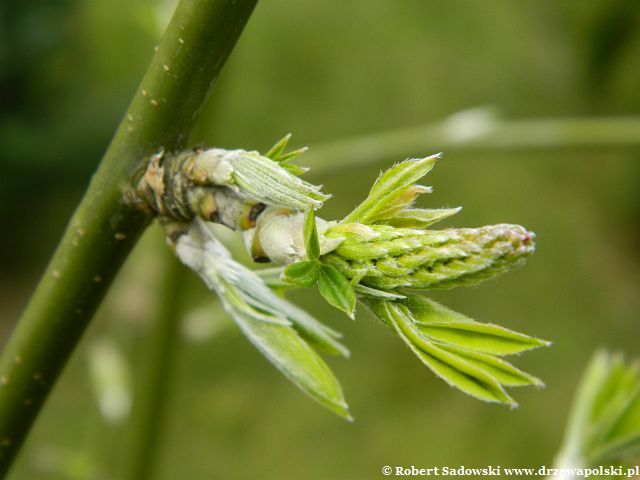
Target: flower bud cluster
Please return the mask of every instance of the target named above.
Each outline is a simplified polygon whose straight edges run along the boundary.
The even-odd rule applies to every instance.
[[[396,289],[402,287],[424,289],[446,289],[462,285],[471,285],[496,276],[522,264],[534,250],[533,233],[518,225],[502,224],[473,228],[433,230],[421,230],[393,227],[384,225],[339,224],[326,232],[327,237],[342,237],[344,241],[333,251],[322,259],[336,268],[353,282],[384,290]]]

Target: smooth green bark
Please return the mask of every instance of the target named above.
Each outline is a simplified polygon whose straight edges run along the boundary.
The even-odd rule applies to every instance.
[[[144,164],[145,158],[163,148],[168,152],[184,146],[201,107],[258,0],[181,0],[134,98],[96,172],[29,304],[4,349],[0,365],[0,477],[6,473],[48,394],[113,279],[151,217],[128,205],[122,198],[132,174]]]

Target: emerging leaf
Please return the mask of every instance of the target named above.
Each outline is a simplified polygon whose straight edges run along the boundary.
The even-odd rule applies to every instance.
[[[339,415],[349,418],[346,405],[339,385],[330,370],[309,344],[331,353],[348,356],[348,350],[337,341],[339,334],[321,324],[307,313],[278,296],[264,284],[258,276],[233,260],[222,244],[216,240],[201,220],[196,220],[178,237],[173,236],[177,256],[203,279],[209,288],[215,290],[220,297],[226,310],[254,345],[279,369],[302,390]]]
[[[282,273],[282,279],[286,282],[292,283],[307,288],[313,286],[318,280],[320,274],[321,264],[317,261],[309,261],[298,262],[287,265]]]
[[[280,303],[278,305],[279,310],[291,323],[295,331],[307,342],[319,350],[334,355],[339,355],[346,358],[350,356],[349,350],[337,340],[343,336],[340,333],[321,323],[308,313],[282,298],[276,297]]]
[[[466,349],[498,356],[514,354],[542,346],[549,346],[548,342],[495,325],[477,322],[434,301],[420,296],[410,296],[407,300],[407,304],[413,314],[419,330],[433,340]]]
[[[315,217],[314,210],[310,208],[306,211],[304,222],[304,241],[307,258],[313,261],[317,261],[320,256],[320,247],[318,234]]]
[[[397,300],[382,299],[371,296],[360,298],[377,317],[398,334],[419,359],[441,378],[451,385],[474,397],[484,401],[502,403],[516,407],[516,402],[505,392],[505,387],[532,385],[541,386],[542,382],[501,359],[498,355],[519,352],[539,345],[540,341],[497,326],[481,324],[448,309],[430,300],[414,295],[407,295],[405,299]]]
[[[276,162],[255,152],[235,151],[228,155],[234,154],[231,162],[233,166],[232,178],[235,185],[241,189],[244,194],[249,196],[253,199],[272,206],[281,207],[297,210],[303,210],[320,207],[331,196],[321,193],[321,186],[316,186],[304,181],[290,173]]]
[[[448,351],[428,341],[420,335],[415,326],[409,310],[402,305],[391,302],[387,302],[382,308],[397,333],[422,362],[450,385],[457,388],[470,395],[483,401],[501,403],[516,406],[513,400],[495,378],[480,366],[469,361],[456,353]]]
[[[306,147],[302,147],[302,148],[283,154],[278,157],[278,161],[284,166],[286,165],[293,166],[287,162],[290,160],[292,160],[298,156],[306,152],[309,149]],[[304,169],[304,171],[309,170],[305,167],[299,167]]]
[[[445,350],[456,353],[485,371],[497,380],[502,385],[506,387],[527,386],[532,385],[541,387],[545,384],[537,378],[520,370],[501,358],[492,355],[464,349],[450,345],[440,345]]]
[[[396,213],[392,217],[385,219],[382,223],[396,227],[405,228],[410,228],[423,229],[429,226],[458,213],[463,207],[456,208],[428,209],[406,209]]]
[[[297,176],[306,173],[309,169],[309,167],[305,167],[292,164],[284,162],[283,162],[279,165],[290,173]]]
[[[292,169],[302,169],[302,173],[308,169],[301,167],[297,167],[293,165],[284,163],[291,160],[307,151],[307,147],[303,147],[299,149],[286,153],[284,152],[293,134],[289,133],[274,145],[264,156],[281,164],[282,167],[286,168],[296,175]]]
[[[564,442],[556,463],[560,467],[579,467],[588,468],[603,464],[618,463],[624,459],[640,455],[640,378],[639,367],[637,363],[626,364],[621,356],[602,351],[595,354],[585,372],[574,401],[566,431]]]
[[[368,219],[366,223],[386,223],[386,220],[392,218],[413,204],[418,196],[425,193],[432,193],[432,188],[430,187],[419,185],[412,185],[396,195],[384,204],[380,205],[376,212],[375,216]]]
[[[282,326],[253,321],[249,316],[236,312],[232,312],[234,319],[248,339],[286,376],[303,391],[332,411],[343,417],[350,419],[346,402],[339,384],[323,360],[292,329]]]
[[[356,296],[353,287],[346,278],[338,270],[331,266],[324,264],[321,268],[318,283],[320,293],[328,303],[346,313],[350,318],[354,319],[354,313],[356,300]]]
[[[275,161],[280,161],[278,160],[286,148],[293,134],[288,133],[273,146],[265,155],[266,157],[271,159]]]
[[[348,215],[343,219],[342,223],[359,223],[370,224],[390,217],[412,203],[417,195],[429,191],[427,187],[413,187],[414,183],[429,172],[441,154],[437,154],[427,158],[406,160],[390,168],[377,179],[366,199]]]

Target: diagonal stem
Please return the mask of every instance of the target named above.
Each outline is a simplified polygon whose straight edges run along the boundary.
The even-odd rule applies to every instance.
[[[123,196],[132,174],[141,168],[145,158],[162,148],[172,152],[184,146],[200,109],[254,8],[258,0],[181,0],[135,96],[82,200],[73,216],[53,257],[23,315],[4,349],[0,364],[0,477],[6,473],[52,387],[121,265],[152,217],[128,205]]]

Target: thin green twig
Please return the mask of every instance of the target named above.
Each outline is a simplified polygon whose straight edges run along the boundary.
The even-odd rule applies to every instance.
[[[123,191],[133,173],[144,159],[161,148],[170,151],[179,149],[185,144],[200,109],[258,0],[181,0],[135,96],[81,202],[73,216],[61,241],[31,300],[4,350],[0,364],[0,478],[6,473],[54,383],[117,272],[151,218],[123,202]]]
[[[402,157],[421,157],[427,152],[445,152],[449,155],[459,152],[497,152],[543,150],[614,148],[640,148],[640,117],[566,118],[551,118],[516,120],[504,120],[485,110],[480,109],[456,114],[443,121],[395,130],[375,133],[323,143],[305,152],[303,164],[312,168],[314,173],[341,168],[375,164]]]

